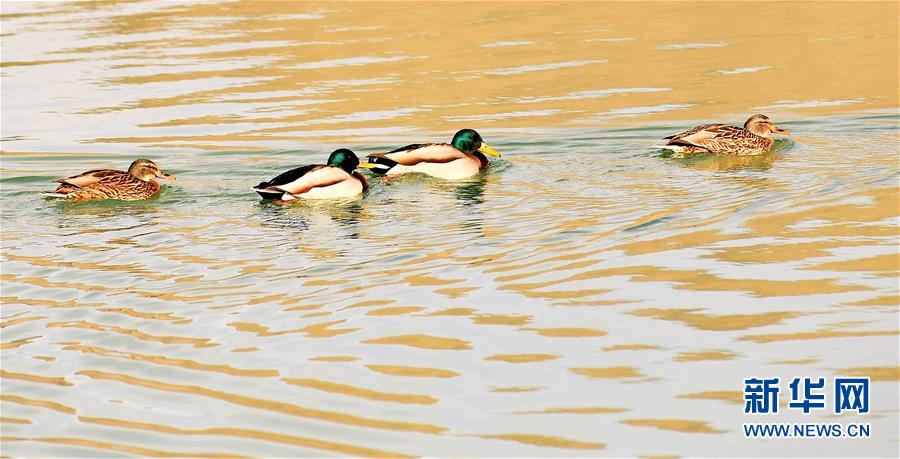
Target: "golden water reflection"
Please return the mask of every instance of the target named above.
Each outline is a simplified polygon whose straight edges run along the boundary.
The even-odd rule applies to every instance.
[[[849,2],[766,5],[691,3],[523,3],[479,4],[466,9],[450,3],[371,3],[340,5],[274,1],[176,4],[144,1],[129,4],[95,3],[10,4],[6,6],[3,73],[22,83],[6,94],[5,108],[28,107],[35,98],[53,98],[53,135],[89,144],[126,143],[145,147],[260,150],[338,138],[360,140],[387,139],[423,131],[449,133],[466,123],[490,130],[558,126],[605,126],[706,119],[737,123],[753,112],[766,112],[780,121],[801,120],[811,115],[897,106],[897,54],[897,6],[888,2],[867,4],[861,8]],[[29,129],[37,119],[28,115],[5,126],[6,150],[43,151],[56,141]],[[43,32],[72,38],[34,45]],[[49,77],[55,81],[52,87],[37,83]],[[66,128],[67,120],[79,122],[78,129]],[[39,25],[53,26],[54,32],[44,32]]]

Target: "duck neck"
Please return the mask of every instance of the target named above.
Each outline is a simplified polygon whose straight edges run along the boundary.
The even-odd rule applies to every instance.
[[[770,137],[770,130],[766,125],[753,123],[755,124],[749,125],[746,129],[752,133],[758,136],[766,138]]]

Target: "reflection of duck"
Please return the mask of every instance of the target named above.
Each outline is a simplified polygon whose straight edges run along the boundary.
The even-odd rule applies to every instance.
[[[770,132],[788,136],[789,132],[775,126],[766,115],[757,114],[750,117],[744,124],[743,128],[722,124],[710,124],[698,126],[691,129],[665,138],[670,139],[667,144],[657,148],[669,150],[679,153],[697,153],[704,152],[739,156],[760,155],[769,151],[773,143]]]
[[[315,233],[326,234],[332,239],[336,237],[351,239],[359,239],[359,222],[368,217],[364,209],[365,200],[349,199],[335,201],[319,200],[301,200],[298,205],[286,206],[272,205],[270,200],[260,202],[257,210],[260,223],[265,226],[272,226],[285,229],[284,234],[300,234],[311,230]],[[333,226],[325,224],[326,220],[322,220],[323,215],[347,231],[336,232]]]
[[[466,206],[470,206],[484,203],[484,193],[485,183],[482,179],[477,181],[469,182],[462,184],[455,189],[456,196],[460,203]]]
[[[700,155],[695,157],[691,157],[678,162],[682,165],[692,169],[722,172],[733,171],[744,169],[756,170],[760,171],[770,169],[779,155],[734,156],[714,155]]]
[[[118,170],[108,169],[91,170],[77,175],[56,180],[60,184],[54,192],[42,192],[45,196],[70,200],[81,202],[108,199],[128,201],[146,200],[156,195],[160,190],[160,185],[153,178],[168,178],[174,181],[175,177],[164,173],[157,164],[150,160],[144,159],[138,159],[131,164],[127,172]]]
[[[466,206],[472,206],[484,203],[484,191],[486,182],[481,176],[473,179],[463,181],[443,182],[436,182],[433,184],[436,188],[445,192],[449,192],[453,194],[461,205]]]
[[[351,229],[355,230],[360,221],[364,218],[364,209],[363,204],[366,202],[362,200],[346,200],[327,204],[321,201],[310,201],[302,210],[306,216],[325,215],[334,222]]]
[[[368,187],[367,181],[359,172],[354,171],[358,167],[372,167],[367,163],[361,163],[355,153],[347,149],[338,149],[331,153],[326,164],[313,164],[299,167],[283,173],[268,181],[262,182],[252,189],[265,199],[274,199],[284,202],[293,201],[299,198],[315,199],[344,198],[354,197],[364,192]]]
[[[417,172],[440,178],[451,180],[467,178],[485,169],[489,163],[484,154],[499,157],[500,153],[484,143],[480,135],[472,129],[462,129],[455,134],[450,144],[444,143],[412,144],[384,153],[368,155],[368,161],[374,164],[373,172],[391,175],[413,172]]]

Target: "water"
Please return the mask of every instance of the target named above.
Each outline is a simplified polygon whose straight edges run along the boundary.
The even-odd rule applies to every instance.
[[[417,456],[898,455],[898,150],[896,5],[784,4],[775,11],[740,6],[652,4],[653,16],[626,4],[457,6],[439,4],[329,5],[271,2],[178,5],[164,2],[3,4],[2,305],[2,454],[6,456]],[[283,207],[260,202],[249,187],[293,165],[322,161],[336,144],[364,154],[415,141],[447,139],[460,127],[474,127],[503,154],[483,175],[456,184],[420,177],[376,178],[364,199]],[[869,375],[872,384],[872,439],[817,442],[743,440],[742,378]],[[152,158],[179,178],[151,202],[68,205],[43,201],[35,194],[56,178],[96,167],[124,167],[136,157]],[[649,148],[666,135],[703,121],[739,122],[760,110],[794,134],[770,155],[756,158],[668,158]],[[772,422],[859,421],[822,414],[806,417],[785,408]],[[733,7],[746,19],[723,27]],[[707,27],[670,27],[688,17]]]

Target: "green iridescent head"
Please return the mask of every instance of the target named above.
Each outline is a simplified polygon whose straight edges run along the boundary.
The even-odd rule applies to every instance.
[[[360,161],[355,153],[348,149],[339,149],[332,152],[328,159],[327,163],[328,165],[338,167],[349,173],[355,169],[360,165]]]
[[[451,142],[453,147],[467,154],[473,154],[477,151],[483,153],[493,156],[500,156],[500,153],[489,146],[485,143],[479,133],[471,129],[462,129],[455,134]]]

